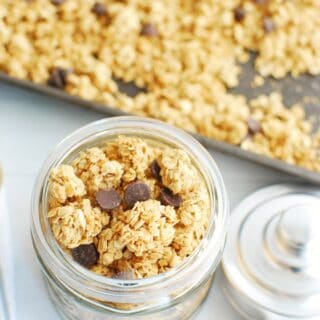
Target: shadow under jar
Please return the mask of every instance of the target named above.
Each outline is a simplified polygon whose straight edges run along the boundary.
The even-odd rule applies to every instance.
[[[222,253],[224,248],[229,210],[225,188],[219,171],[214,161],[207,151],[192,137],[180,130],[158,121],[136,117],[116,117],[95,122],[76,131],[61,142],[54,150],[45,162],[37,179],[34,189],[32,203],[32,220],[31,228],[33,244],[43,272],[51,298],[61,315],[67,319],[106,320],[127,319],[134,320],[156,319],[177,320],[188,319],[197,309],[205,298],[211,285],[214,273],[221,259]],[[210,201],[210,216],[208,228],[205,236],[193,253],[178,266],[156,276],[142,279],[126,280],[104,277],[84,268],[72,260],[60,247],[52,233],[47,216],[48,206],[49,178],[51,169],[62,163],[70,163],[81,151],[94,146],[100,146],[106,141],[114,139],[120,135],[132,136],[144,139],[150,143],[182,149],[187,152],[193,163],[205,181],[208,190]]]

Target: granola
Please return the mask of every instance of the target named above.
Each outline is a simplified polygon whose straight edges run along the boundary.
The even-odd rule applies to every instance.
[[[139,0],[115,1],[49,0],[17,1],[3,0],[0,5],[0,70],[14,77],[47,84],[75,95],[120,109],[126,112],[160,119],[192,132],[197,132],[205,136],[235,145],[315,171],[319,171],[319,146],[312,132],[300,128],[311,125],[306,116],[296,117],[296,107],[284,112],[292,121],[280,118],[276,125],[283,132],[288,129],[287,136],[282,139],[275,137],[267,124],[261,124],[262,130],[248,142],[248,136],[252,135],[249,124],[252,118],[257,120],[257,109],[245,97],[229,93],[227,89],[238,85],[241,68],[239,64],[247,61],[251,51],[256,52],[255,66],[260,75],[254,79],[253,86],[263,85],[263,76],[281,78],[288,74],[295,77],[303,73],[318,75],[320,71],[320,0],[206,0],[202,1],[168,0],[151,1]],[[119,89],[116,79],[133,84],[145,90],[132,97],[125,94]],[[273,106],[263,110],[265,118],[274,118]],[[123,179],[135,180],[134,170],[130,168]],[[295,132],[294,137],[289,139],[290,128]],[[272,96],[257,98],[273,101]],[[280,148],[273,147],[276,140]],[[93,190],[100,185],[98,180]],[[121,168],[114,168],[119,174]]]
[[[277,93],[274,93],[269,96],[261,96],[251,101],[250,103],[253,118],[259,123],[259,127],[254,134],[250,135],[242,142],[241,147],[247,150],[253,151],[268,156],[276,155],[276,157],[289,163],[294,164],[313,170],[320,172],[319,141],[317,141],[317,133],[312,139],[311,134],[312,127],[310,122],[305,120],[305,113],[303,108],[298,105],[292,106],[290,110],[284,107],[281,95]]]
[[[48,218],[55,238],[63,249],[72,256],[75,261],[101,275],[118,278],[127,277],[141,278],[153,276],[175,267],[191,254],[199,244],[206,232],[210,215],[210,200],[204,179],[194,165],[185,151],[167,146],[159,147],[139,138],[128,136],[120,136],[99,146],[82,151],[70,164],[62,164],[52,170],[50,178]]]

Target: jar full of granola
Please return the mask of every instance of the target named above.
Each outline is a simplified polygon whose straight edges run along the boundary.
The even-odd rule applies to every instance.
[[[228,217],[228,202],[222,177],[212,157],[198,142],[185,132],[158,121],[136,117],[118,117],[102,120],[85,126],[64,139],[54,150],[45,162],[37,179],[33,192],[31,229],[34,247],[52,300],[60,314],[67,319],[132,319],[158,319],[177,320],[188,319],[197,309],[208,293],[224,248]]]

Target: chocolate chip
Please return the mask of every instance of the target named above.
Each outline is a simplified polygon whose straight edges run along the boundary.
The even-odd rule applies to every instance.
[[[148,185],[143,182],[139,181],[135,181],[135,182],[130,183],[126,188],[124,192],[124,202],[127,208],[131,209],[135,204],[136,202],[141,201],[145,201],[149,199],[151,195],[151,191]]]
[[[242,6],[239,6],[234,9],[234,17],[237,22],[240,22],[245,18],[246,12]]]
[[[250,116],[247,120],[248,129],[250,134],[255,134],[261,131],[261,126],[259,122],[253,118],[251,117]]]
[[[140,30],[140,35],[144,36],[155,37],[159,35],[158,29],[153,25],[149,23],[147,23],[143,25],[141,31]]]
[[[99,254],[94,244],[90,244],[84,244],[72,249],[71,252],[73,259],[80,264],[85,267],[91,267],[97,263],[99,256]]]
[[[126,271],[123,271],[115,272],[112,277],[112,278],[119,279],[127,280],[131,280],[135,279],[134,272],[130,270]]]
[[[52,71],[50,76],[48,80],[48,85],[49,85],[56,88],[62,89],[66,86],[67,82],[67,78],[68,74],[72,71],[70,69],[66,69],[59,67],[55,67]]]
[[[96,194],[96,199],[101,209],[109,211],[114,209],[118,207],[121,203],[121,199],[119,194],[115,189],[112,189],[108,190],[99,190]]]
[[[52,4],[57,6],[62,4],[67,0],[51,0],[51,2]]]
[[[92,12],[96,14],[98,16],[103,16],[107,15],[108,11],[106,6],[102,3],[101,2],[97,2],[93,5],[92,10]]]
[[[150,169],[151,169],[151,173],[154,178],[159,181],[161,181],[161,177],[160,172],[161,169],[157,161],[158,160],[154,160],[151,164]]]
[[[179,207],[183,200],[182,200],[181,196],[177,194],[173,194],[173,192],[168,188],[165,187],[160,190],[160,198],[159,196],[160,202],[164,205],[169,205],[174,207],[175,208]]]
[[[268,33],[269,33],[275,30],[275,24],[273,20],[269,17],[264,17],[263,20],[263,27],[265,32]]]

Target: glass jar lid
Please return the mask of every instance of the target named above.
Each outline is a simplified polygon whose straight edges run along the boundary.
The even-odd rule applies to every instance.
[[[225,251],[222,262],[223,270],[226,279],[224,287],[226,294],[232,301],[246,316],[267,319],[289,319],[294,318],[315,319],[320,317],[320,188],[308,186],[284,184],[267,187],[252,194],[245,199],[234,209]]]

